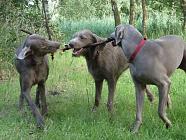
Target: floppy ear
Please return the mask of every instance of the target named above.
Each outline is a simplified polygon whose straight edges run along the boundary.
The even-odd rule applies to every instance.
[[[93,59],[94,59],[98,56],[100,51],[102,51],[105,45],[104,43],[103,45],[101,45],[95,46],[94,54],[93,55]],[[100,41],[102,41],[102,39],[100,37],[93,33],[92,36],[93,42],[96,43]]]
[[[115,38],[115,32],[113,32],[110,34],[110,38],[116,39]]]
[[[98,38],[100,38],[94,33],[92,33],[92,39],[93,43],[97,43],[98,42]]]
[[[116,27],[115,34],[116,45],[118,45],[120,42],[121,44],[121,42],[124,37],[125,31],[123,27]]]
[[[27,53],[31,51],[30,46],[25,46],[23,47],[17,51],[16,56],[16,58],[21,60],[25,59]]]
[[[98,36],[97,35],[93,33],[92,37],[93,35],[93,39],[94,43],[101,42],[104,40]],[[96,46],[96,48],[98,51],[102,51],[105,45],[103,44],[104,45],[100,45]]]

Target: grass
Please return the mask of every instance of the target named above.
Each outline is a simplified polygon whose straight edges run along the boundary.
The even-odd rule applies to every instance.
[[[145,97],[145,101],[143,117],[144,122],[138,135],[134,135],[130,133],[129,129],[135,118],[135,98],[133,84],[130,77],[129,71],[126,71],[121,77],[117,85],[117,89],[114,102],[114,116],[110,121],[106,107],[107,97],[107,87],[105,83],[102,95],[101,105],[96,113],[91,113],[91,108],[94,102],[94,83],[92,77],[88,74],[85,62],[83,58],[72,58],[70,52],[62,55],[57,54],[53,62],[50,61],[50,74],[47,83],[48,94],[47,95],[47,100],[49,109],[49,113],[47,117],[45,117],[45,126],[44,130],[40,130],[35,126],[35,122],[27,105],[25,103],[24,112],[19,112],[17,107],[19,95],[19,85],[17,75],[6,82],[0,84],[0,94],[1,92],[0,101],[0,139],[6,140],[17,139],[63,139],[67,140],[80,139],[90,139],[92,140],[99,139],[158,139],[167,140],[174,139],[186,139],[186,116],[185,104],[186,100],[186,86],[185,73],[178,69],[172,78],[171,96],[173,104],[173,108],[167,111],[169,117],[173,123],[173,127],[167,130],[158,117],[157,112],[157,107],[158,101],[157,90],[154,86],[150,88],[154,93],[155,97],[155,101],[152,105]],[[55,95],[55,96],[49,93],[56,91],[60,94]],[[34,97],[35,87],[32,91],[32,96]]]
[[[45,126],[44,131],[36,128],[34,119],[27,105],[25,104],[23,113],[18,111],[18,102],[20,90],[19,88],[18,75],[10,76],[5,81],[0,83],[0,139],[4,140],[37,139],[58,139],[71,140],[76,139],[81,140],[110,139],[108,140],[117,139],[131,140],[136,139],[173,140],[177,139],[182,140],[186,139],[186,111],[185,107],[186,99],[186,82],[185,73],[178,69],[172,77],[171,94],[173,105],[172,110],[167,110],[168,116],[171,120],[173,124],[172,128],[167,130],[159,118],[157,113],[158,99],[157,87],[151,86],[151,90],[154,92],[155,100],[153,104],[150,104],[146,97],[145,100],[143,118],[143,124],[139,133],[135,135],[131,134],[129,130],[135,118],[135,97],[133,84],[128,70],[120,78],[117,85],[117,89],[114,101],[114,114],[112,120],[109,119],[109,115],[106,106],[108,92],[106,82],[104,84],[101,103],[97,113],[90,112],[94,102],[94,82],[87,70],[85,60],[82,58],[72,58],[70,52],[66,52],[62,55],[56,53],[54,61],[50,61],[50,74],[47,83],[47,98],[49,113],[47,117],[45,117]],[[59,22],[59,30],[64,34],[64,42],[68,41],[74,32],[78,31],[85,28],[89,29],[101,36],[107,37],[112,32],[114,28],[113,26],[114,22],[112,18],[107,18],[105,19],[92,19],[88,21],[66,21],[64,20]],[[167,34],[177,34],[186,37],[180,30],[181,25],[176,23],[175,17],[170,18],[168,17],[164,18],[160,16],[152,18],[149,20],[148,33],[149,38],[155,38]],[[6,65],[10,71],[10,73],[15,70],[10,63],[10,67]],[[33,88],[31,94],[34,99],[35,94],[35,88]],[[141,24],[138,20],[136,26],[140,29]],[[56,95],[51,95],[54,92],[60,93]],[[122,23],[126,23],[126,18],[124,18]],[[1,40],[6,44],[6,40]],[[7,56],[3,54],[5,58]]]

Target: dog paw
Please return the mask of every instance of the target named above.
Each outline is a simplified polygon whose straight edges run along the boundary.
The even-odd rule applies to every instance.
[[[133,125],[130,130],[131,132],[131,133],[135,134],[138,133],[139,130],[142,123],[143,122],[137,121],[133,124]]]
[[[44,110],[43,108],[41,112],[42,116],[47,116],[48,114],[48,109],[46,107]]]
[[[36,119],[38,128],[43,129],[44,127],[44,121],[42,117],[40,117]]]
[[[97,112],[97,107],[95,106],[93,106],[91,110],[93,112]]]
[[[170,123],[166,123],[166,127],[167,129],[173,126],[172,125],[171,123]]]
[[[19,111],[22,112],[23,108],[23,103],[19,103],[18,106]]]
[[[18,109],[20,113],[21,112],[22,114],[23,110],[23,107],[19,107]]]

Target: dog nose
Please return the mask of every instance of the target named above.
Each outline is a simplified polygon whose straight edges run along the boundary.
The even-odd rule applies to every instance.
[[[74,48],[74,44],[73,43],[69,43],[69,46],[72,48]]]

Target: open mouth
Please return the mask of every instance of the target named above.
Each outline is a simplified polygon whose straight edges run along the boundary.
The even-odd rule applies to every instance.
[[[80,56],[84,50],[84,48],[74,48],[72,54],[74,56]]]

